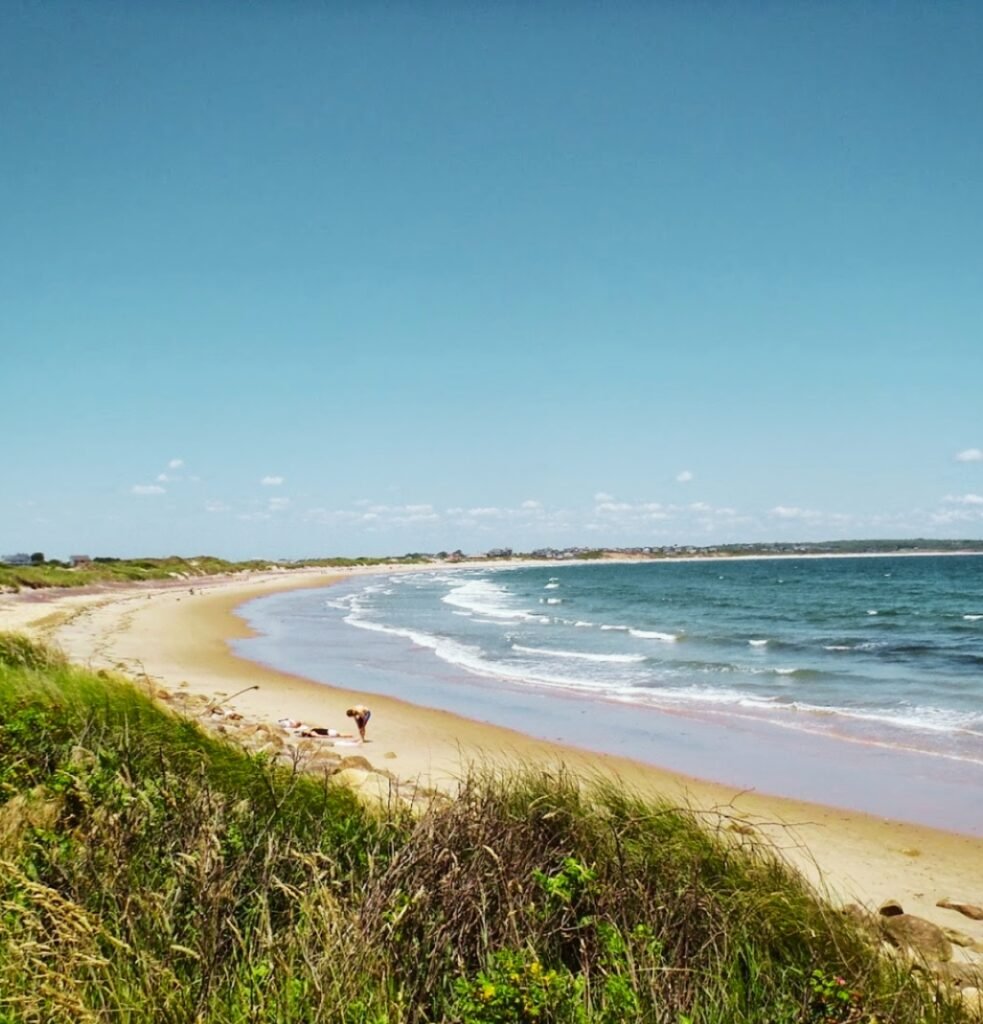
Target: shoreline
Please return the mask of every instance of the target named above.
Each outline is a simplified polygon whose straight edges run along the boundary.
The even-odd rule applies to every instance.
[[[370,581],[365,577],[342,582],[340,602],[289,596],[248,603],[238,610],[261,635],[233,645],[238,656],[330,685],[339,680],[365,691],[368,704],[378,696],[399,698],[425,708],[439,707],[473,721],[501,726],[585,755],[613,755],[690,779],[843,809],[983,838],[983,764],[977,759],[909,744],[903,735],[880,737],[839,731],[837,725],[770,717],[736,708],[697,703],[668,705],[627,699],[601,691],[556,682],[525,686],[508,675],[495,675],[493,665],[484,673],[434,651],[429,640],[405,629],[351,629],[346,616],[346,596]],[[390,574],[372,576],[373,583]]]
[[[835,900],[856,900],[874,909],[886,899],[899,899],[906,909],[945,927],[955,927],[983,943],[983,924],[934,906],[940,898],[983,902],[978,864],[983,863],[983,839],[714,783],[617,756],[568,747],[395,698],[372,696],[368,742],[349,751],[400,777],[452,789],[468,764],[507,770],[523,764],[567,769],[578,775],[613,779],[644,796],[658,795],[716,818],[718,827],[731,828],[750,842],[763,838]],[[347,731],[346,707],[366,700],[365,694],[342,685],[326,685],[246,660],[230,651],[230,642],[253,634],[235,609],[255,598],[287,590],[327,587],[341,580],[383,572],[420,570],[420,566],[372,566],[365,569],[295,570],[213,580],[205,578],[84,595],[63,592],[44,601],[0,598],[0,628],[25,632],[60,645],[74,662],[146,678],[173,691],[222,701],[253,721],[273,723],[284,716]]]

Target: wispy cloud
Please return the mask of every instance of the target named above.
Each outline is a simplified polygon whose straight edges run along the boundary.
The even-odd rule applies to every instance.
[[[150,495],[156,495],[166,493],[166,489],[158,484],[136,484],[131,487],[131,493],[137,495],[145,496]]]
[[[224,502],[217,500],[209,500],[211,501],[206,501],[204,507],[206,512],[211,513],[220,513],[229,511],[230,507]]]
[[[180,458],[172,458],[168,463],[168,468],[173,470],[181,468],[184,466],[184,460]]]
[[[291,499],[284,497],[270,498],[267,506],[269,511],[273,512],[278,511],[283,511],[291,505]]]
[[[778,505],[769,510],[768,515],[772,518],[786,520],[797,520],[814,521],[822,518],[822,514],[817,511],[794,506],[790,506]]]
[[[683,470],[676,475],[676,482],[685,483],[691,482],[694,478],[694,474],[689,470]]]
[[[983,506],[983,496],[971,493],[963,495],[950,495],[945,497],[943,501],[948,504],[954,504],[968,506]]]
[[[959,452],[955,457],[956,461],[965,462],[974,462],[983,461],[983,450],[976,448],[970,448]]]
[[[280,486],[284,483],[285,479],[283,476],[277,475],[266,475],[260,481],[261,486],[275,487]]]

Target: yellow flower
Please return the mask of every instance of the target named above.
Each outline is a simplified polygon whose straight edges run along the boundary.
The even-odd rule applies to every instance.
[[[495,995],[495,986],[487,982],[482,985],[481,994],[482,1000],[487,1002],[489,1000]]]

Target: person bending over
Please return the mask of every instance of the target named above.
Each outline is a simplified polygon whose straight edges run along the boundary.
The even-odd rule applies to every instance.
[[[357,727],[362,742],[364,743],[366,739],[365,734],[366,725],[371,716],[371,711],[363,705],[357,705],[348,709],[346,713],[348,717],[353,718]]]

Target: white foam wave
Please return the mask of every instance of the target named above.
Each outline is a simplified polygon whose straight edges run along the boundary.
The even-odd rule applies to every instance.
[[[557,582],[548,582],[544,587],[544,589],[556,589],[561,585]]]
[[[535,621],[550,621],[525,609],[516,608],[508,603],[512,596],[505,588],[484,579],[471,579],[457,586],[442,598],[442,602],[485,616],[497,619]]]
[[[512,650],[522,653],[597,662],[624,663],[638,663],[646,660],[644,655],[628,654],[605,654],[522,646],[518,644],[512,644]]]
[[[362,629],[405,638],[418,646],[430,649],[441,659],[452,663],[461,664],[468,662],[480,661],[483,652],[480,647],[464,644],[442,637],[412,629],[385,625],[353,614],[345,617],[344,622]]]
[[[354,627],[406,638],[421,647],[429,648],[441,660],[456,667],[485,678],[501,679],[521,686],[531,684],[576,691],[588,691],[605,696],[611,693],[611,681],[555,674],[521,665],[512,665],[491,660],[484,656],[485,652],[479,647],[459,643],[415,630],[383,625],[351,614],[343,620]],[[537,653],[545,653],[537,648]],[[501,624],[489,619],[494,624]]]
[[[593,626],[593,623],[583,620],[577,620],[572,624],[577,628],[589,628]]]
[[[767,645],[769,641],[766,639],[752,639],[747,642],[752,647],[759,648]]]
[[[606,631],[629,631],[630,627],[626,625],[601,625],[600,629]]]
[[[630,635],[638,638],[647,639],[654,639],[666,642],[675,642],[678,637],[674,634],[656,631],[649,631],[631,628],[628,631]]]
[[[824,645],[824,650],[833,651],[848,651],[854,649],[850,645],[836,644],[831,645]]]
[[[870,616],[877,616],[879,613],[877,609],[868,609],[867,611],[867,615]]]
[[[547,598],[544,602],[548,605],[557,605],[563,603],[563,599],[559,598]]]
[[[965,614],[962,618],[966,621],[974,622],[978,621],[983,620],[983,614]]]
[[[689,685],[681,687],[668,686],[652,674],[646,676],[654,686],[607,679],[554,674],[526,665],[512,665],[491,660],[482,648],[411,629],[383,625],[363,618],[355,611],[343,620],[356,627],[397,636],[430,650],[443,661],[485,678],[498,678],[519,685],[537,685],[592,693],[610,700],[659,708],[714,707],[718,713],[741,716],[742,712],[787,728],[808,732],[828,732],[830,727],[822,722],[842,721],[877,727],[892,727],[908,734],[933,734],[983,739],[983,715],[929,707],[914,706],[871,710],[782,700],[780,696],[755,694],[734,688]],[[512,645],[514,651],[565,660],[635,663],[646,659],[640,655],[608,655]],[[961,761],[974,759],[961,754],[951,755],[922,748],[920,743],[916,749]],[[858,740],[867,743],[882,742],[869,735]],[[795,673],[794,668],[774,670],[781,675]],[[882,745],[895,746],[890,740]]]

